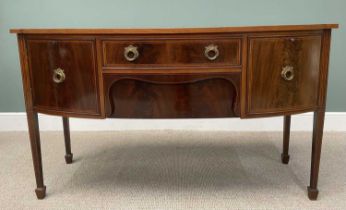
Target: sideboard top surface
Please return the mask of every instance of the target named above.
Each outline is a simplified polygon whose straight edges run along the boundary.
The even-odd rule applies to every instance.
[[[37,29],[39,28],[31,29],[11,29],[10,32],[20,34],[185,34],[208,33],[230,33],[253,32],[263,32],[286,31],[295,31],[314,30],[318,30],[338,28],[338,24],[314,24],[310,25],[288,25],[266,26],[253,26],[231,27],[204,28],[122,28],[122,29],[101,28],[87,29],[77,28],[43,29],[45,28]]]

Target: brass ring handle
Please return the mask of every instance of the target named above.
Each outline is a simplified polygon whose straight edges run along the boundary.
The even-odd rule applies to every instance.
[[[124,48],[124,56],[126,60],[131,62],[135,60],[139,57],[139,53],[137,47],[132,45],[130,45]]]
[[[63,69],[59,68],[57,69],[55,69],[53,73],[53,81],[58,84],[59,83],[65,82],[64,81],[66,78],[66,76]]]
[[[281,76],[284,80],[289,81],[293,80],[295,75],[294,72],[294,68],[291,66],[286,66],[284,67],[283,68],[281,74]]]
[[[212,61],[218,58],[219,54],[218,46],[213,44],[211,44],[207,46],[206,45],[204,53],[206,58],[207,58]]]

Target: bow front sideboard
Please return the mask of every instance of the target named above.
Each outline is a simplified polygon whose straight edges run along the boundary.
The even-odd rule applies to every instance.
[[[316,200],[318,193],[317,187],[326,101],[328,68],[331,37],[331,30],[339,26],[335,24],[321,24],[317,25],[303,25],[203,28],[157,29],[12,29],[11,32],[17,34],[25,100],[32,155],[37,187],[35,191],[38,199],[42,199],[47,194],[43,179],[42,161],[38,120],[38,113],[62,116],[66,150],[65,161],[71,164],[73,157],[71,150],[69,124],[69,117],[98,118],[224,118],[232,117],[247,118],[283,116],[283,149],[280,161],[286,165],[289,161],[289,143],[291,115],[306,112],[314,112],[311,163],[310,183],[307,189],[309,199]]]

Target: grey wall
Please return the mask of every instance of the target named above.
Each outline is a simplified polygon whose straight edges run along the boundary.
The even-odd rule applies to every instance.
[[[24,110],[22,89],[16,37],[7,31],[11,28],[26,28],[46,27],[50,28],[65,27],[205,27],[228,26],[255,25],[324,23],[339,23],[341,28],[335,31],[334,30],[331,55],[330,66],[328,106],[328,111],[346,111],[346,81],[346,53],[342,51],[346,49],[346,5],[346,0],[224,0],[115,0],[0,0],[0,112],[15,112]]]

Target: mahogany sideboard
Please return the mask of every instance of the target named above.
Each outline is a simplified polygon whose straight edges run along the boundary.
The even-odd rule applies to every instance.
[[[306,112],[314,112],[311,163],[310,183],[307,189],[309,199],[317,200],[318,191],[317,187],[325,111],[329,56],[332,28],[338,28],[338,24],[320,24],[318,25],[297,25],[211,28],[149,29],[13,29],[9,32],[17,34],[25,100],[32,155],[37,187],[35,191],[38,199],[44,199],[46,192],[43,177],[38,117],[37,113],[41,113],[62,116],[66,150],[65,163],[72,163],[73,156],[71,150],[69,124],[69,117],[102,118],[222,118],[231,117],[248,118],[278,116],[283,116],[283,151],[280,160],[286,165],[289,161],[289,146],[291,115]]]

